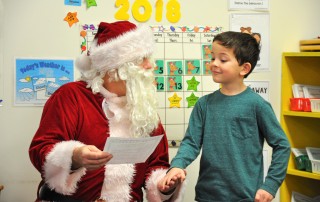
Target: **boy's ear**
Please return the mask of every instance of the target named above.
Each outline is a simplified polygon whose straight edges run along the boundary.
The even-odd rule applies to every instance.
[[[242,65],[242,69],[240,73],[240,75],[244,76],[250,72],[251,68],[251,64],[248,62],[247,62]]]

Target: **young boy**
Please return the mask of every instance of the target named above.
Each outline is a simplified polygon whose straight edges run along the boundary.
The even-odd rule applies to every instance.
[[[163,179],[158,183],[158,187],[164,187],[177,180],[184,180],[185,176],[184,170],[198,155],[202,148],[199,177],[195,189],[196,193],[195,200],[201,202],[208,201],[212,202],[239,201],[243,202],[251,201],[268,202],[272,200],[285,177],[290,150],[290,145],[276,117],[270,104],[244,84],[243,80],[253,71],[259,57],[260,49],[256,39],[248,34],[236,32],[225,32],[218,35],[213,39],[211,68],[213,80],[221,85],[220,89],[208,95],[202,97],[196,104],[191,115],[188,128],[177,154],[171,163],[171,169]],[[263,164],[263,157],[262,152],[265,140],[273,149],[271,165],[264,181]]]

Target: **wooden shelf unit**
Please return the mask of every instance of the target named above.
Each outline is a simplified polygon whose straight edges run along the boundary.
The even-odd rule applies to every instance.
[[[320,86],[320,52],[287,52],[282,54],[282,65],[281,108],[281,124],[288,138],[292,148],[319,147],[320,149],[320,113],[312,112],[306,112],[290,111],[290,100],[293,96],[292,90],[292,86],[294,83],[299,84],[316,85]],[[311,197],[320,195],[320,175],[318,174],[297,170],[294,163],[294,156],[291,152],[287,171],[287,175],[280,189],[280,198],[281,202],[287,202],[291,201],[292,190]]]

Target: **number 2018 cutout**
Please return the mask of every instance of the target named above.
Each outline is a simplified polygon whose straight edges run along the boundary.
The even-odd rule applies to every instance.
[[[140,22],[145,22],[149,20],[151,16],[152,12],[152,7],[151,3],[147,0],[135,0],[133,4],[131,9],[132,15],[134,19]],[[174,23],[178,22],[180,20],[181,16],[180,7],[180,3],[176,0],[169,0],[166,6],[166,17],[169,22]],[[128,12],[130,8],[130,4],[129,0],[116,0],[115,5],[115,6],[120,9],[115,13],[115,18],[118,20],[128,20],[130,16]],[[157,22],[161,22],[162,18],[163,8],[163,0],[157,0],[155,6],[155,18]],[[142,13],[140,12],[140,8],[143,8],[144,12]]]

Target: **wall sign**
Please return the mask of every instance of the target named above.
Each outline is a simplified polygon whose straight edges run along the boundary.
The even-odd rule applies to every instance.
[[[269,81],[246,81],[246,80],[243,82],[255,92],[258,94],[267,101],[270,102],[269,97],[270,97],[269,94],[270,89],[269,85]]]
[[[269,8],[269,0],[229,0],[229,10],[268,10]]]

